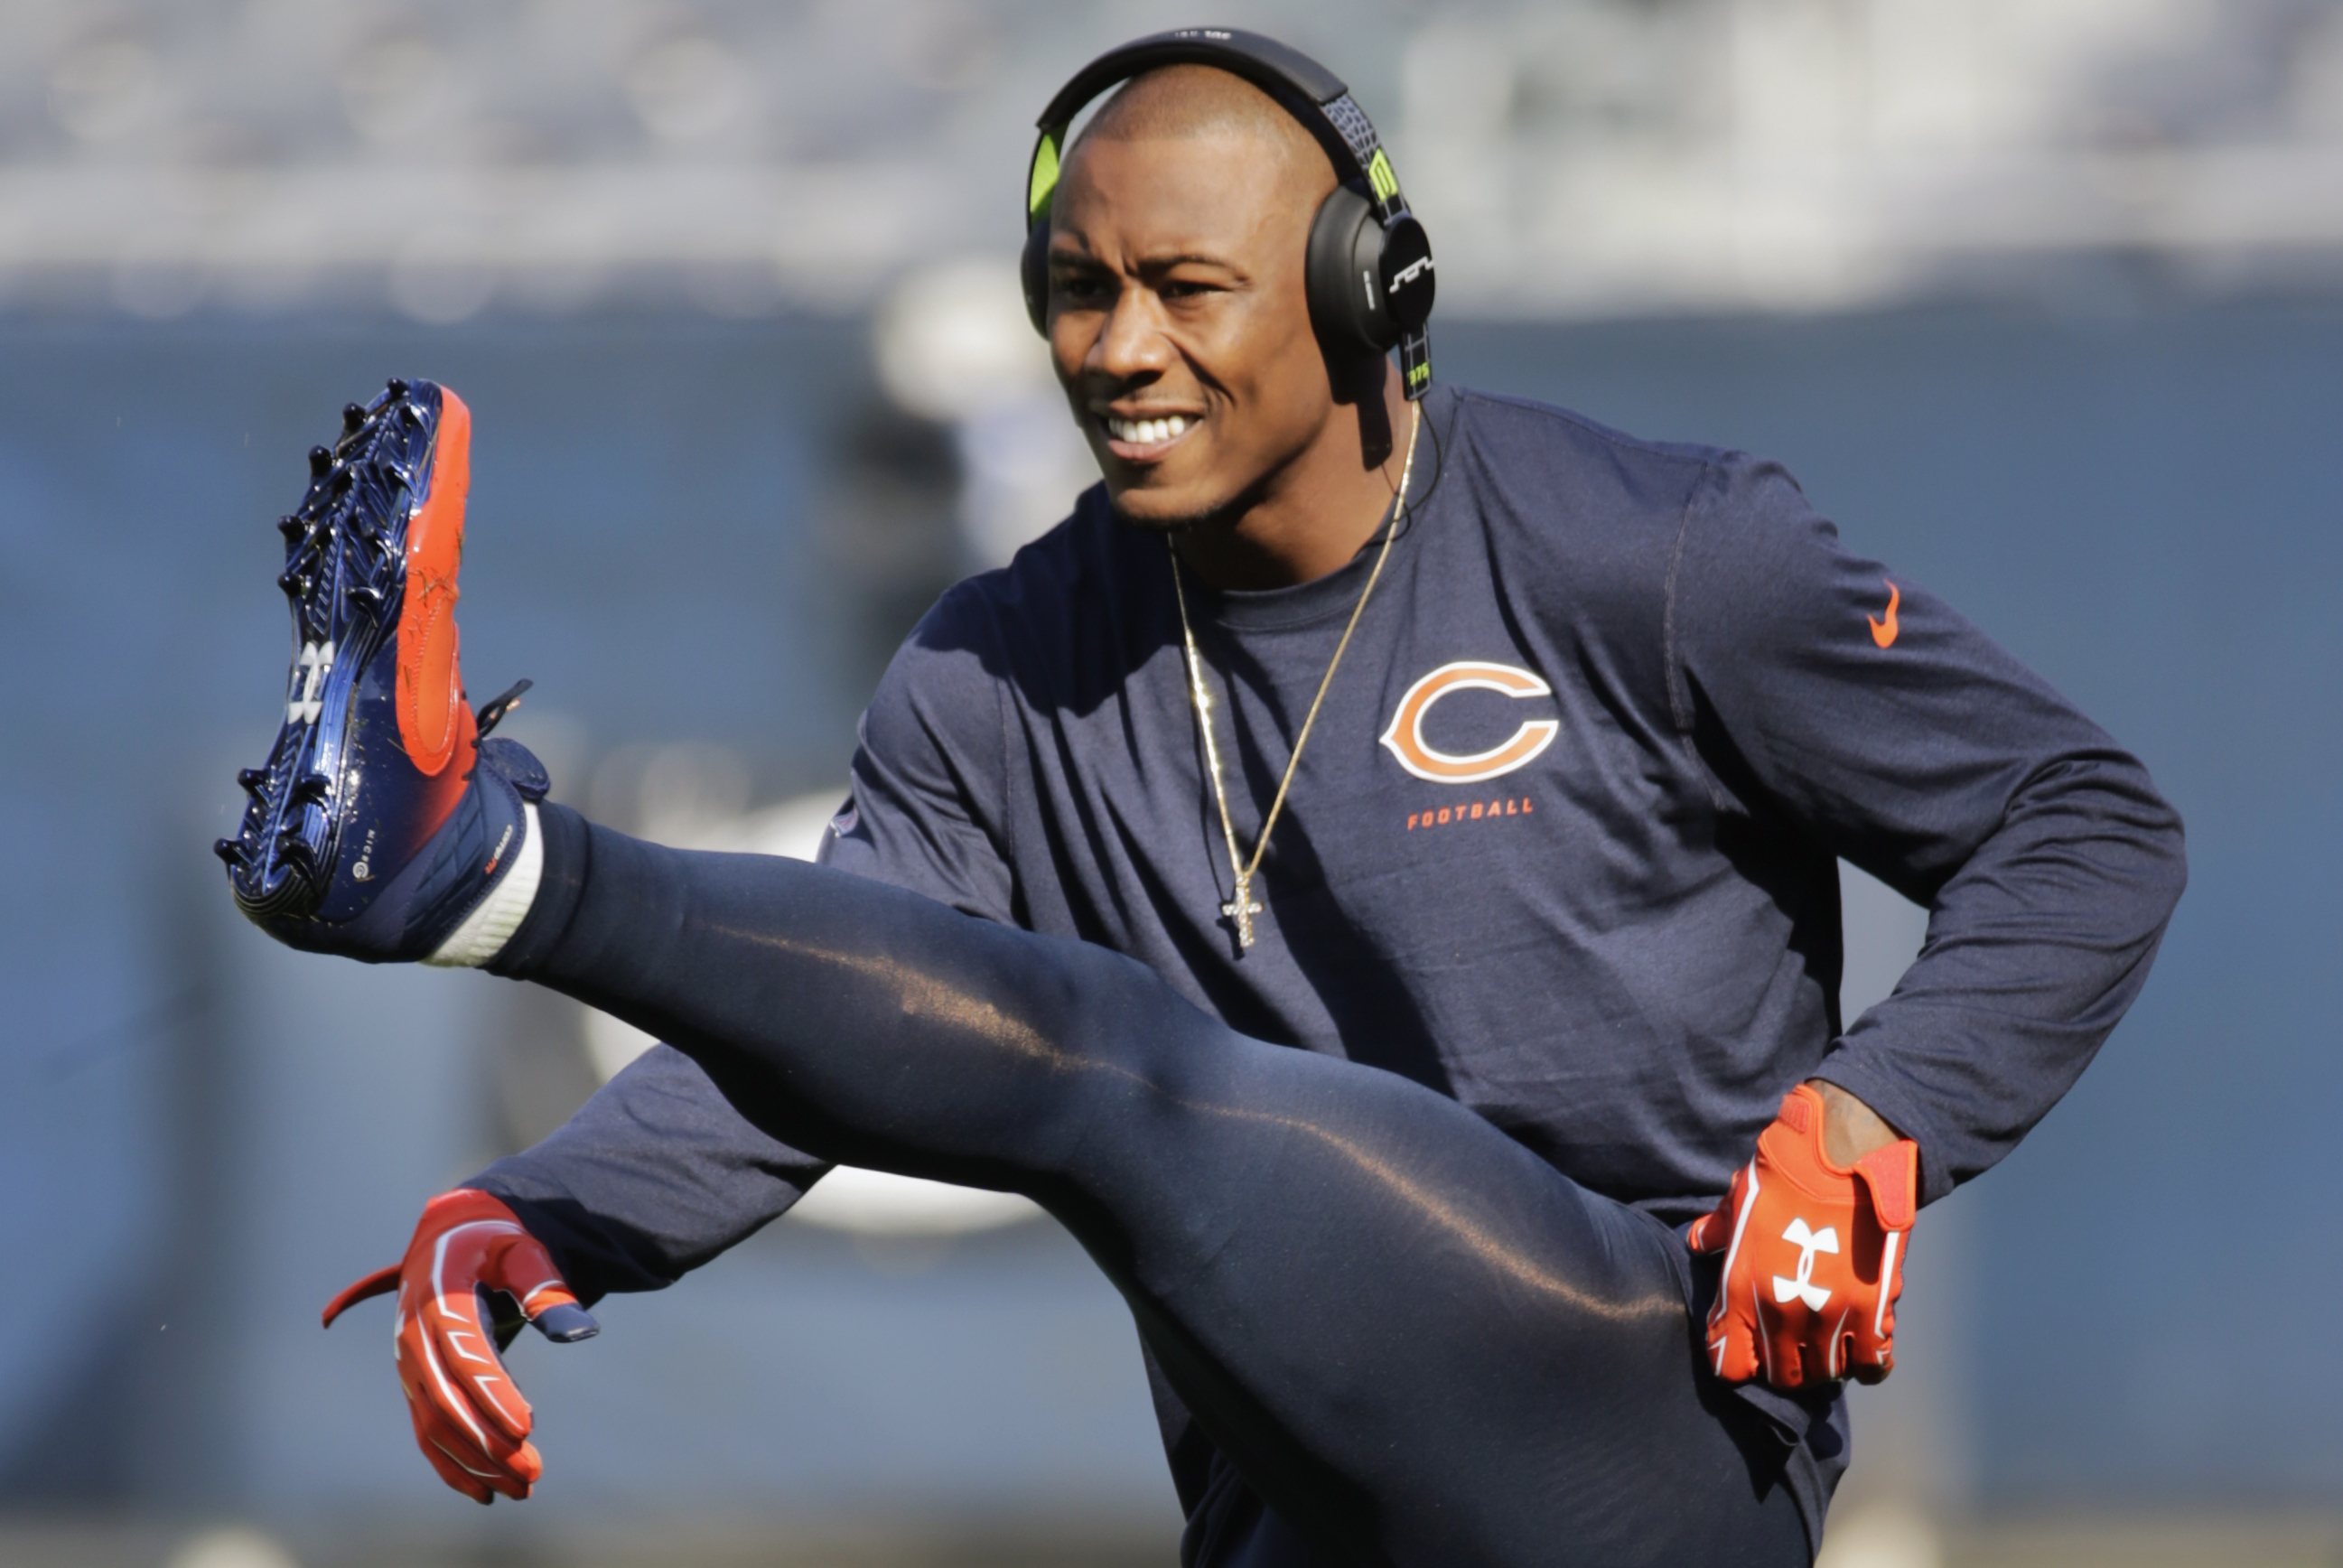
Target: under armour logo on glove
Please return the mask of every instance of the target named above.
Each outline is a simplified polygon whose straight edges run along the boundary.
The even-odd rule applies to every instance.
[[[1845,1377],[1875,1383],[1893,1367],[1894,1304],[1902,1289],[1901,1255],[1916,1211],[1918,1146],[1906,1139],[1874,1151],[1848,1168],[1833,1163],[1823,1148],[1825,1104],[1818,1091],[1802,1083],[1785,1097],[1778,1118],[1760,1135],[1755,1158],[1737,1174],[1720,1206],[1693,1227],[1688,1239],[1694,1251],[1725,1254],[1717,1298],[1706,1322],[1705,1345],[1713,1369],[1726,1381],[1744,1382],[1762,1374],[1769,1384],[1787,1392]]]
[[[1783,1232],[1783,1239],[1801,1250],[1795,1277],[1774,1276],[1773,1286],[1776,1304],[1785,1304],[1794,1299],[1802,1300],[1810,1311],[1819,1312],[1829,1301],[1834,1292],[1814,1284],[1812,1279],[1816,1252],[1837,1254],[1840,1251],[1835,1228],[1826,1227],[1818,1232],[1811,1231],[1804,1217],[1794,1218]]]

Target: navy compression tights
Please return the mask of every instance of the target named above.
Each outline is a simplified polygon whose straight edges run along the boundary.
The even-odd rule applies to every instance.
[[[1394,1074],[1237,1035],[1181,999],[1146,967],[1101,948],[996,926],[881,884],[784,859],[669,851],[546,807],[546,876],[529,918],[492,968],[552,987],[676,1044],[764,1119],[774,1136],[826,1160],[1029,1194],[1071,1231],[1125,1297],[1172,1383],[1251,1485],[1332,1563],[1549,1568],[1558,1564],[1805,1564],[1807,1538],[1785,1487],[1765,1482],[1728,1431],[1730,1396],[1700,1373],[1670,1229],[1576,1185],[1460,1104]]]

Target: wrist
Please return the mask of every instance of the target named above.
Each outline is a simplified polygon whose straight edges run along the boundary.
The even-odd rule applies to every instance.
[[[1816,1091],[1825,1104],[1823,1151],[1831,1164],[1850,1169],[1866,1155],[1902,1140],[1902,1134],[1855,1095],[1835,1083],[1811,1078],[1806,1084]]]

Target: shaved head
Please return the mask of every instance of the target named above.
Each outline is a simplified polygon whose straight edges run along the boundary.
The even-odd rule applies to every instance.
[[[1210,65],[1177,65],[1155,68],[1131,78],[1103,104],[1076,139],[1075,149],[1094,139],[1129,142],[1241,139],[1258,145],[1262,161],[1255,175],[1275,168],[1281,177],[1282,197],[1307,204],[1303,210],[1310,214],[1336,183],[1335,167],[1315,137],[1267,92],[1245,78]]]

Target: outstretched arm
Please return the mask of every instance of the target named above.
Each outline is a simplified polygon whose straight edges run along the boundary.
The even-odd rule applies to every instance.
[[[830,1168],[762,1130],[777,1121],[774,1084],[751,1079],[720,1089],[694,1060],[663,1043],[645,1053],[600,1090],[564,1127],[531,1149],[498,1161],[460,1185],[499,1201],[545,1251],[565,1287],[588,1304],[608,1293],[661,1289],[726,1251],[786,1212]],[[938,619],[960,613],[949,598],[902,650],[865,717],[850,799],[825,839],[821,858],[840,869],[916,890],[967,912],[1002,921],[1011,918],[1010,871],[984,819],[998,773],[996,699],[977,660],[936,649],[968,643],[964,636],[929,636]],[[495,1493],[524,1496],[538,1477],[525,1422],[509,1442],[433,1442],[431,1434],[495,1430],[494,1411],[479,1412],[465,1389],[424,1375],[419,1347],[402,1342],[402,1365],[426,1453],[453,1486],[485,1502]]]
[[[588,1303],[609,1292],[659,1290],[719,1255],[788,1211],[830,1167],[760,1131],[689,1058],[661,1044],[638,1058],[591,1099],[569,1122],[538,1145],[491,1165],[461,1185],[500,1198],[554,1257],[572,1289]]]
[[[582,1299],[591,1302],[608,1292],[659,1289],[713,1259],[787,1211],[829,1167],[759,1131],[759,1106],[734,1104],[689,1058],[662,1044],[618,1074],[561,1130],[527,1151],[501,1160],[464,1184],[501,1197],[552,1253]],[[964,651],[977,637],[975,605],[965,592],[947,596],[900,649],[864,717],[849,795],[819,858],[836,868],[922,893],[964,912],[1012,921],[1011,876],[991,820],[1000,779],[998,692],[980,660]]]

